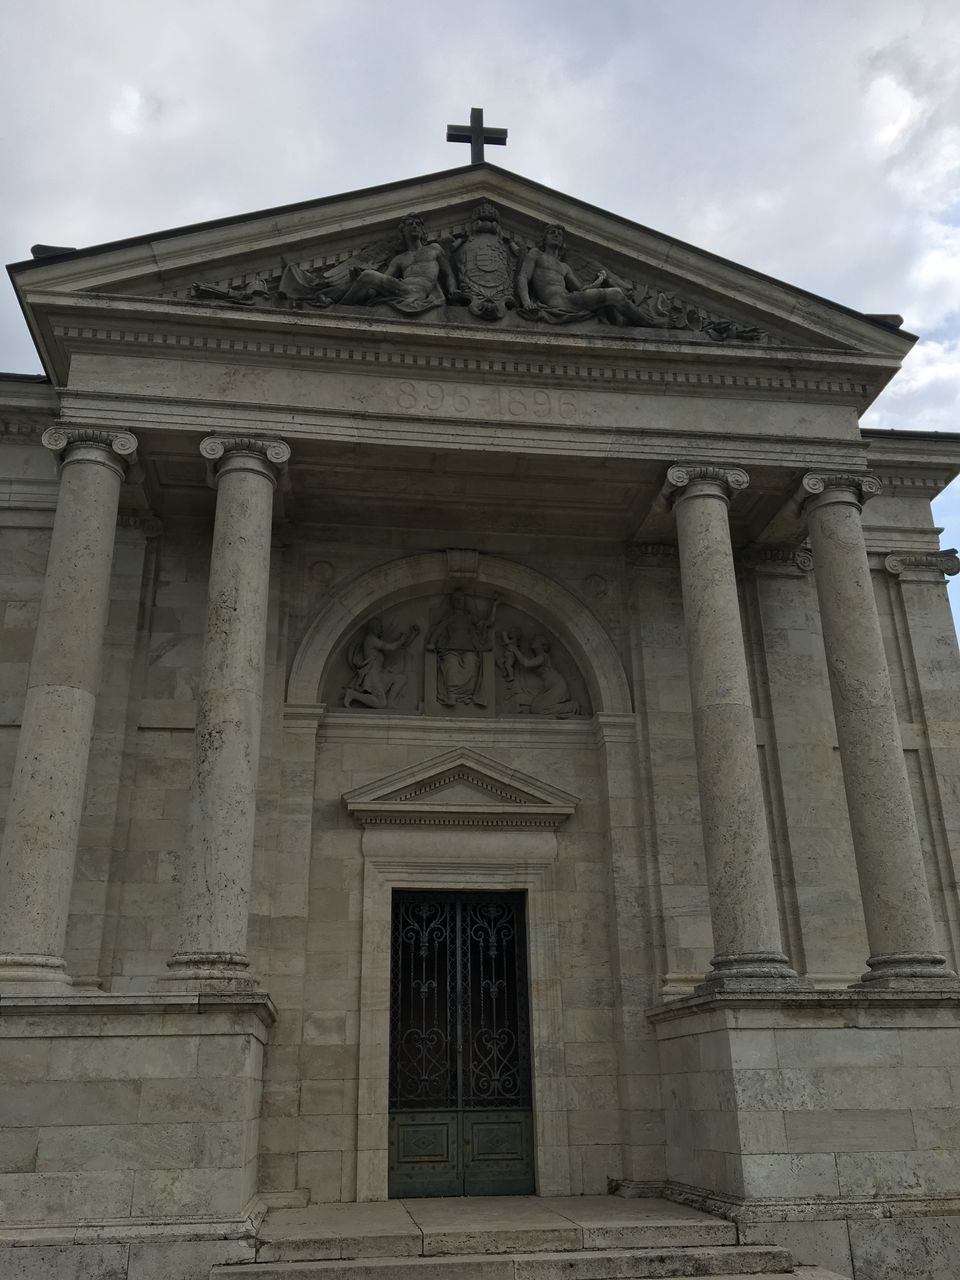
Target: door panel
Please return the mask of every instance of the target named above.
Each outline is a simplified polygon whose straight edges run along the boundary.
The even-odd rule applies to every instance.
[[[535,1189],[532,1111],[497,1111],[461,1112],[463,1163],[463,1195],[529,1195]]]
[[[390,1116],[390,1195],[457,1196],[462,1194],[461,1148],[458,1113],[453,1110],[444,1113],[421,1112],[396,1113]],[[401,1190],[393,1191],[394,1181]]]
[[[391,1007],[389,1195],[399,1196],[528,1194],[534,1190],[529,1022],[523,894],[394,892],[391,938]]]

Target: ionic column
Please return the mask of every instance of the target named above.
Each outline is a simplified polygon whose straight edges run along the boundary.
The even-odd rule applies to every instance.
[[[0,990],[59,991],[70,987],[63,957],[107,612],[120,487],[138,443],[131,434],[56,427],[43,432],[42,444],[59,456],[60,484],[0,859]]]
[[[938,947],[930,897],[863,533],[861,511],[863,502],[880,492],[880,482],[868,475],[808,475],[803,480],[820,613],[845,790],[871,955],[862,981],[894,986],[924,983],[941,986],[957,982]]]
[[[748,475],[738,468],[671,466],[667,478],[673,497],[678,538],[702,824],[715,951],[705,987],[712,990],[800,982],[783,954],[741,623],[728,519],[730,494],[748,487]]]
[[[197,698],[193,787],[181,906],[182,928],[179,949],[168,963],[171,973],[166,981],[192,989],[236,989],[255,985],[247,973],[246,941],[253,852],[266,639],[273,497],[279,475],[290,456],[290,448],[280,440],[210,437],[201,442],[201,454],[210,461],[217,495],[202,668]]]

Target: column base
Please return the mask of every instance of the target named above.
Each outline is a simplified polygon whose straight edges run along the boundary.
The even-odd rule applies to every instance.
[[[947,967],[945,957],[938,953],[900,953],[874,954],[867,960],[868,970],[853,987],[880,990],[957,989],[960,985],[960,977]]]
[[[65,961],[60,957],[38,954],[0,953],[0,994],[56,995],[71,991],[73,987],[72,981],[66,970]]]
[[[800,977],[790,966],[786,956],[777,952],[746,952],[716,956],[711,960],[712,972],[706,975],[704,982],[695,988],[695,994],[709,994],[726,991],[740,991],[754,989],[769,989],[772,985],[800,989],[811,987],[810,983]]]
[[[238,953],[177,953],[167,963],[171,973],[157,979],[156,986],[158,990],[180,992],[249,992],[259,989],[258,979],[249,972],[249,962],[246,956]]]

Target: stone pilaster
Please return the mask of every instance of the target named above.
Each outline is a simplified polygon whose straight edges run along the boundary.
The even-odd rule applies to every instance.
[[[0,990],[62,990],[69,986],[63,955],[107,614],[120,487],[137,443],[131,434],[55,427],[44,432],[41,443],[59,456],[60,485],[19,739],[6,825],[0,853]]]
[[[931,902],[862,527],[862,504],[881,490],[880,482],[869,475],[809,474],[803,479],[815,576],[845,790],[871,955],[862,981],[887,985],[956,984],[938,947]]]
[[[201,452],[209,462],[217,496],[202,670],[198,694],[193,787],[186,863],[182,880],[180,948],[168,963],[171,971],[167,983],[202,989],[227,989],[254,986],[247,973],[246,941],[254,836],[266,641],[273,496],[280,473],[290,456],[290,447],[280,440],[210,437],[201,442]]]
[[[764,803],[728,519],[729,497],[749,484],[748,474],[737,468],[676,465],[669,469],[667,480],[673,501],[677,528],[703,834],[715,950],[707,989],[799,982],[782,949]]]

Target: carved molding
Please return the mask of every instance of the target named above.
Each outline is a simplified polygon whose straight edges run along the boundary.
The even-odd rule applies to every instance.
[[[955,549],[945,549],[940,551],[930,552],[892,552],[883,559],[884,568],[892,575],[898,577],[910,569],[931,570],[937,571],[947,576],[954,576],[960,573],[960,557]]]
[[[390,825],[482,827],[555,830],[577,810],[578,798],[471,750],[459,749],[343,794],[348,813],[363,827]]]

